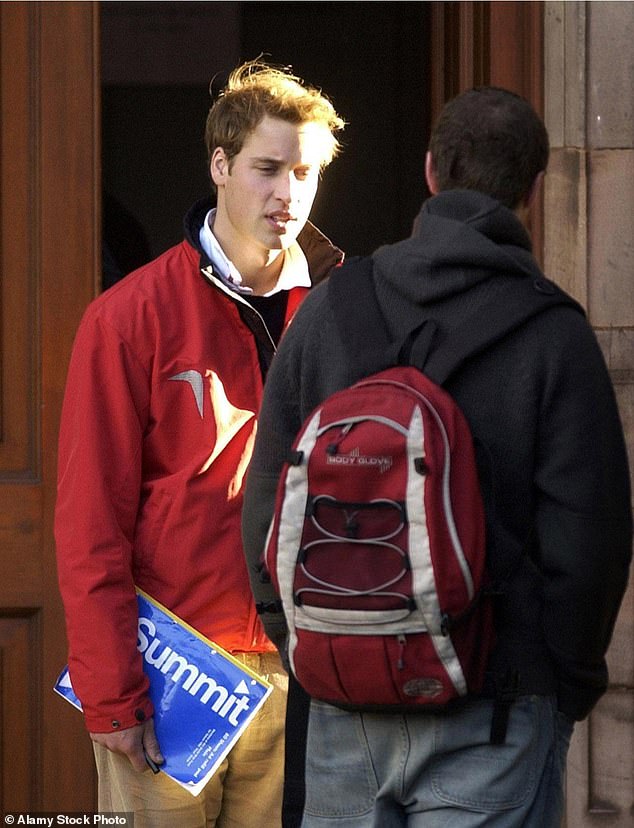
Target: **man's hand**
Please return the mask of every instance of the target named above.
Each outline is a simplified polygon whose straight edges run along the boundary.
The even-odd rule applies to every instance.
[[[108,733],[90,733],[91,739],[109,750],[127,756],[136,772],[143,772],[149,768],[146,759],[146,755],[157,765],[164,764],[164,758],[161,753],[159,744],[155,734],[153,719],[149,718],[145,723],[119,731]]]

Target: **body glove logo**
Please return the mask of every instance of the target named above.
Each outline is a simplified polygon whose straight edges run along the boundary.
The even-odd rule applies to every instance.
[[[393,459],[391,456],[384,456],[362,455],[358,447],[345,454],[328,454],[326,463],[334,465],[342,465],[348,467],[354,466],[363,467],[373,466],[378,468],[381,475],[392,467]]]

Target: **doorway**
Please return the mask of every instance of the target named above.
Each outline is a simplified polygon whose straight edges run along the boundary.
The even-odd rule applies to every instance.
[[[288,66],[306,82],[325,91],[347,124],[342,136],[344,151],[326,171],[311,217],[316,225],[349,255],[360,255],[409,235],[414,217],[427,193],[423,173],[430,118],[429,4],[396,2],[358,3],[283,2],[249,3],[108,2],[101,5],[102,57],[102,135],[104,239],[120,276],[182,239],[182,217],[192,203],[209,191],[203,132],[210,101],[210,81],[220,82],[237,63],[260,56],[275,64]]]

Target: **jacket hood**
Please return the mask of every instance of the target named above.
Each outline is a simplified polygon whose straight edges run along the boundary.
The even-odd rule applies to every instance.
[[[443,300],[459,294],[496,275],[541,278],[541,273],[531,253],[531,241],[523,225],[513,212],[494,199],[478,192],[455,190],[441,193],[426,201],[415,221],[412,236],[404,241],[378,249],[374,255],[378,284],[384,279],[392,290],[417,305]]]
[[[311,281],[315,284],[325,278],[333,267],[341,263],[344,257],[343,251],[338,248],[320,231],[311,222],[307,222],[298,236],[297,240],[308,262]],[[190,209],[184,219],[184,232],[186,240],[200,253],[202,266],[206,267],[211,263],[200,245],[199,234],[208,211],[217,205],[215,196],[208,196],[196,202]]]

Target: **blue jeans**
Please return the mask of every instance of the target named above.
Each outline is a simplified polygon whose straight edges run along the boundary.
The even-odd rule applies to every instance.
[[[548,696],[522,696],[512,705],[505,743],[491,746],[489,739],[493,704],[488,700],[474,700],[453,713],[417,714],[374,714],[347,712],[316,700],[311,703],[306,761],[306,800],[302,828],[473,828],[481,826],[507,828],[559,828],[563,809],[563,777],[573,722],[557,712],[554,698]]]

